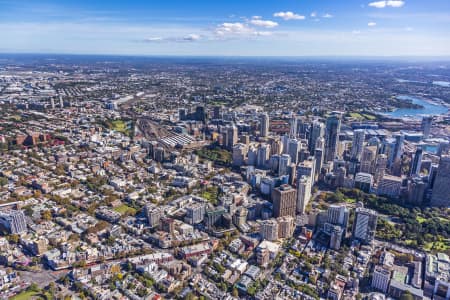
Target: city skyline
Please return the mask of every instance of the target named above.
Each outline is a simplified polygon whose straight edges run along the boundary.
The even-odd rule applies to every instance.
[[[86,1],[41,1],[37,3],[19,3],[15,1],[3,0],[0,4],[0,38],[3,42],[0,48],[0,53],[46,53],[79,54],[146,55],[193,56],[450,56],[449,14],[450,2],[442,0],[425,1],[411,0],[391,0],[387,1],[353,0],[337,4],[333,1],[285,1],[281,3],[273,1],[192,1],[188,3],[181,1],[153,1],[149,3],[138,1],[127,3],[116,1],[90,3]]]

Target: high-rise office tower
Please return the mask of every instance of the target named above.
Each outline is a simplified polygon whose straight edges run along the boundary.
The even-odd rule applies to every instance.
[[[322,166],[324,157],[324,150],[323,152],[322,148],[316,148],[315,150],[314,157],[316,162],[315,169],[315,179],[317,182],[317,179],[321,171]]]
[[[288,135],[284,135],[281,137],[282,147],[282,153],[284,154],[288,154],[289,148],[288,150],[289,146],[289,143],[290,139]]]
[[[295,189],[289,185],[285,184],[273,189],[272,195],[273,209],[273,214],[275,218],[286,216],[296,216],[297,193],[296,189]]]
[[[261,144],[257,151],[257,161],[256,163],[257,167],[261,168],[265,168],[267,166],[267,162],[269,158],[270,152],[270,146],[267,144]]]
[[[281,159],[280,155],[276,154],[275,155],[271,155],[268,162],[268,167],[274,174],[278,174],[279,171],[280,157]]]
[[[337,154],[337,150],[338,146],[340,129],[341,125],[341,115],[338,113],[334,113],[328,117],[326,122],[325,139],[325,162],[333,161]]]
[[[360,161],[362,153],[364,145],[365,135],[365,130],[363,129],[358,129],[354,131],[353,141],[351,151],[351,159],[356,161]]]
[[[246,155],[248,151],[247,146],[243,144],[239,143],[233,146],[232,157],[232,165],[238,167],[242,166],[245,162]]]
[[[423,137],[424,139],[428,139],[430,134],[431,129],[433,120],[433,117],[431,116],[424,116],[422,120],[421,126],[422,128],[423,133]]]
[[[274,139],[270,141],[271,151],[271,153],[272,155],[279,154],[277,155],[282,154],[283,147],[282,142],[280,139]]]
[[[304,176],[308,176],[310,179],[310,184],[309,189],[311,190],[308,192],[312,193],[312,187],[315,183],[315,162],[316,164],[314,157],[309,157],[309,159],[304,161],[297,166],[297,178],[299,178],[304,175]]]
[[[297,118],[296,116],[292,116],[292,118],[290,120],[290,138],[296,138],[297,136],[297,128],[298,130],[297,123]]]
[[[279,164],[278,175],[280,176],[288,174],[288,167],[289,167],[291,163],[291,159],[290,155],[286,154],[282,154],[284,155],[281,155]]]
[[[432,206],[445,207],[449,207],[450,205],[450,154],[441,156],[433,187],[432,191],[431,204]]]
[[[298,127],[297,135],[300,139],[304,139],[308,140],[310,135],[310,124],[299,118],[297,122],[297,129]]]
[[[387,164],[388,158],[387,160],[387,155],[383,154],[379,154],[376,160],[375,169],[374,180],[376,183],[380,182],[384,175],[386,170]]]
[[[297,199],[296,212],[300,214],[304,214],[305,212],[306,207],[311,197],[311,177],[303,175],[299,177],[298,176],[297,187]]]
[[[308,144],[308,149],[311,155],[314,155],[314,152],[316,148],[318,139],[324,136],[324,124],[316,120],[311,124],[310,133]],[[320,145],[319,148],[321,148]]]
[[[213,119],[221,119],[221,107],[219,106],[214,106],[213,113]]]
[[[236,211],[234,215],[233,216],[233,222],[236,226],[240,228],[245,225],[245,224],[247,220],[248,211],[245,207],[241,206],[236,210]]]
[[[417,147],[414,157],[411,163],[410,172],[410,176],[415,176],[419,175],[421,167],[423,152],[422,147]]]
[[[373,240],[375,236],[378,216],[377,212],[369,209],[359,207],[356,208],[354,224],[353,225],[353,238],[359,240],[363,243],[369,244]]]
[[[427,185],[420,177],[412,177],[408,182],[408,203],[412,204],[415,206],[421,206],[424,199],[426,189]]]
[[[375,163],[377,152],[377,147],[375,146],[367,146],[363,148],[362,156],[361,157],[360,172],[368,173],[372,173],[374,170]]]
[[[345,235],[345,231],[342,227],[335,225],[336,226],[332,226],[330,237],[330,248],[335,250],[339,250],[341,245],[342,240]]]
[[[269,124],[270,120],[269,119],[269,115],[266,113],[264,113],[260,115],[260,136],[263,137],[267,137],[269,134]]]
[[[231,150],[233,147],[238,141],[238,128],[234,125],[230,126],[227,126],[226,131],[226,137],[227,139],[226,144],[227,148]]]
[[[442,142],[440,142],[438,147],[436,155],[437,154],[439,156],[446,155],[450,154],[450,142],[446,141]]]
[[[296,164],[298,163],[298,154],[300,150],[301,146],[301,142],[299,140],[295,139],[290,139],[288,145],[288,153],[291,157],[291,161]]]
[[[344,205],[330,205],[327,211],[327,222],[334,225],[338,225],[343,227],[346,228],[348,224],[349,214],[349,209]]]
[[[325,138],[323,137],[319,137],[316,141],[315,149],[324,149],[325,147]]]
[[[395,137],[395,143],[393,159],[394,161],[399,160],[401,156],[403,153],[404,138],[405,138],[403,134],[397,134]]]
[[[394,161],[394,154],[396,142],[397,141],[393,138],[384,138],[382,142],[379,153],[387,155],[388,163],[388,164],[389,169],[392,165]]]
[[[256,166],[257,164],[257,156],[258,150],[254,146],[250,146],[247,155],[247,164],[250,166]]]

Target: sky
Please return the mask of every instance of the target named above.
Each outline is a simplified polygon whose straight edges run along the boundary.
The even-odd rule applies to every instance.
[[[80,0],[76,1],[64,0],[0,0],[0,53],[40,53],[85,54],[209,56],[445,56],[450,57],[450,0],[207,0]]]

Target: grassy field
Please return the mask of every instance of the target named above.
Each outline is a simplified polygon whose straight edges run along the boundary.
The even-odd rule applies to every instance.
[[[115,208],[114,207],[114,212],[115,211],[123,215],[127,213],[128,211],[128,214],[133,215],[137,212],[136,211],[134,208],[130,207],[125,204],[123,204],[119,206]]]
[[[129,132],[129,129],[127,123],[122,120],[114,120],[110,123],[112,124],[112,129],[119,132],[126,134],[130,133]]]
[[[199,150],[198,151],[197,149],[196,154],[200,156],[201,158],[206,159],[213,161],[217,163],[226,165],[230,163],[231,163],[232,157],[231,158],[231,153],[223,149],[217,148],[212,149],[204,148]]]
[[[207,200],[211,203],[213,204],[217,204],[218,200],[218,187],[213,186],[207,188],[200,193],[199,196],[206,199]]]
[[[376,117],[372,115],[368,114],[361,113],[355,112],[351,112],[350,111],[349,116],[355,119],[362,120],[367,120],[371,121],[376,119]]]
[[[24,291],[11,298],[11,300],[28,300],[32,298],[33,297],[36,299],[51,299],[51,296],[48,294],[44,295],[42,292],[28,291]]]

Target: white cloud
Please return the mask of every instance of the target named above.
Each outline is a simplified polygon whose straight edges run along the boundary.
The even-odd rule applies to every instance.
[[[317,17],[317,13],[315,12],[313,12],[309,15],[313,18]]]
[[[273,17],[279,17],[285,20],[304,20],[305,18],[305,16],[294,13],[290,11],[285,11],[287,12],[280,12],[274,13]]]
[[[374,22],[369,22],[368,25],[370,27],[375,27],[377,24]]]
[[[323,18],[331,18],[334,16],[328,13],[327,13],[323,15]]]
[[[151,43],[170,42],[192,42],[199,41],[201,38],[201,36],[197,34],[188,34],[188,35],[181,37],[172,36],[166,37],[151,37],[144,39],[144,42]]]
[[[261,20],[263,19],[253,17],[253,19],[249,22],[253,25],[268,28],[273,28],[278,26],[278,23],[270,20]]]
[[[254,33],[256,36],[271,36],[273,33],[269,31],[258,31]]]
[[[190,34],[186,36],[182,39],[185,41],[197,41],[201,39],[201,36],[197,34]]]
[[[254,34],[255,30],[251,28],[245,24],[239,22],[231,23],[225,22],[227,23],[223,23],[216,27],[215,31],[216,35],[221,36],[219,37],[232,36],[240,36]]]
[[[359,30],[354,30],[353,29],[352,34],[357,35],[361,34],[361,31]]]
[[[162,37],[150,37],[143,40],[146,42],[160,42],[164,40]]]
[[[406,1],[400,0],[389,0],[385,1],[377,1],[369,3],[369,6],[377,8],[381,8],[390,7],[398,8],[404,6],[405,2]]]

